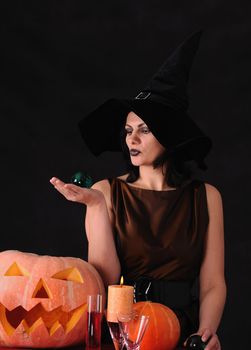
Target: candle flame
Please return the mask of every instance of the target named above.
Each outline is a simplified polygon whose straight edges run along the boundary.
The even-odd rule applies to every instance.
[[[120,283],[120,285],[123,285],[124,284],[124,280],[123,276],[121,276]]]

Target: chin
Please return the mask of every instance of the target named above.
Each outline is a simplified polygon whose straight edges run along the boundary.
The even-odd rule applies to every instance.
[[[131,162],[133,166],[138,166],[142,165],[142,161],[138,160],[140,159],[136,160],[138,159],[132,159],[131,157]]]

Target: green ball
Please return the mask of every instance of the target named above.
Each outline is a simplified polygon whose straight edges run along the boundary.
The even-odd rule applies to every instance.
[[[200,336],[198,335],[192,335],[187,339],[186,349],[203,350],[206,348],[207,342],[204,342],[202,341]]]
[[[84,172],[80,172],[80,171],[73,175],[71,179],[71,183],[72,183],[80,187],[90,188],[92,186],[93,182],[93,181],[90,175]]]

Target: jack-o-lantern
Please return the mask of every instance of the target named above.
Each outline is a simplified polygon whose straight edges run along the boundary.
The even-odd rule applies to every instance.
[[[83,342],[85,338],[86,320],[86,303],[88,294],[102,294],[104,303],[105,291],[101,278],[93,266],[79,258],[65,257],[44,256],[16,251],[2,251],[0,255],[0,345],[14,347],[31,347],[35,348],[62,347]]]

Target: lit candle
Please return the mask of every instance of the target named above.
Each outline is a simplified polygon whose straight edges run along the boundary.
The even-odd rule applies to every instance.
[[[132,312],[133,302],[133,286],[125,285],[123,285],[123,278],[122,276],[120,283],[120,285],[112,285],[108,286],[107,315],[107,321],[110,322],[117,322],[117,314],[119,313],[123,314],[127,314]]]

